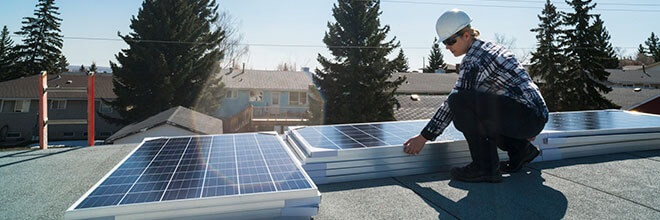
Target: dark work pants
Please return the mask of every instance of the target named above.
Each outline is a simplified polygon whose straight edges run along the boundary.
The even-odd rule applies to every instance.
[[[497,147],[507,152],[510,159],[520,158],[528,151],[529,143],[528,138],[536,136],[542,131],[547,119],[538,115],[530,108],[508,97],[473,91],[460,91],[448,96],[448,104],[454,116],[453,121],[456,128],[463,133],[468,143],[473,163],[482,170],[488,172],[495,172],[499,166],[499,158],[497,152]]]

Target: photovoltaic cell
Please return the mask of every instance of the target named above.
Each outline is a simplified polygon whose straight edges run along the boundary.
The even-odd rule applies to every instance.
[[[308,143],[310,147],[326,150],[336,151],[374,147],[395,146],[400,146],[411,137],[419,134],[428,121],[383,122],[378,123],[339,125],[309,126],[295,130],[294,134]],[[464,140],[463,135],[451,125],[435,140],[441,141]]]
[[[247,134],[162,138],[146,141],[137,149],[85,198],[77,205],[75,209],[177,200],[260,193],[312,188],[313,184],[309,182],[287,152],[285,147],[275,134]]]
[[[612,110],[608,110],[604,111],[594,111],[572,112],[563,112],[550,114],[549,120],[544,129],[547,131],[585,131],[621,129],[626,129],[655,128],[660,127],[660,117],[654,115],[634,113],[626,111]]]

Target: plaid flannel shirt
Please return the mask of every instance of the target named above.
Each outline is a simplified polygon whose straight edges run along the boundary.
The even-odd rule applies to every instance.
[[[529,75],[510,51],[500,45],[476,39],[464,57],[459,68],[459,77],[450,95],[462,90],[469,90],[483,92],[510,97],[515,100],[534,110],[539,116],[548,117],[548,110],[544,100],[539,91],[538,87],[534,84]],[[433,140],[440,135],[452,120],[453,116],[446,100],[439,108],[433,117],[420,134],[429,140]]]

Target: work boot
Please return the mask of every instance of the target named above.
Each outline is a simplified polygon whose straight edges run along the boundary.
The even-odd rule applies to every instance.
[[[471,163],[466,166],[458,168],[456,167],[451,169],[451,172],[450,172],[452,179],[459,181],[468,182],[484,182],[497,183],[502,181],[501,173],[498,168],[493,172],[488,172],[478,168],[474,163]]]
[[[501,171],[504,173],[514,173],[519,171],[522,167],[530,162],[540,154],[540,150],[535,146],[530,143],[527,147],[526,152],[519,157],[513,156],[515,155],[510,155],[510,157],[509,161],[501,161],[499,166]]]

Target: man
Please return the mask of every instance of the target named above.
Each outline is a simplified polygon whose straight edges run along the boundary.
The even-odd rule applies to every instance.
[[[419,135],[413,137],[404,143],[404,151],[409,154],[419,154],[427,140],[435,140],[452,120],[456,128],[463,133],[469,146],[472,162],[464,167],[451,169],[452,178],[459,181],[474,182],[502,182],[501,172],[515,173],[541,153],[530,141],[541,132],[548,118],[548,109],[538,89],[522,66],[510,51],[499,45],[478,39],[480,32],[470,26],[471,19],[465,12],[458,9],[453,9],[446,12],[437,20],[436,27],[439,39],[454,56],[465,55],[459,68],[459,78],[449,96]],[[508,152],[509,161],[499,162],[497,147]]]

